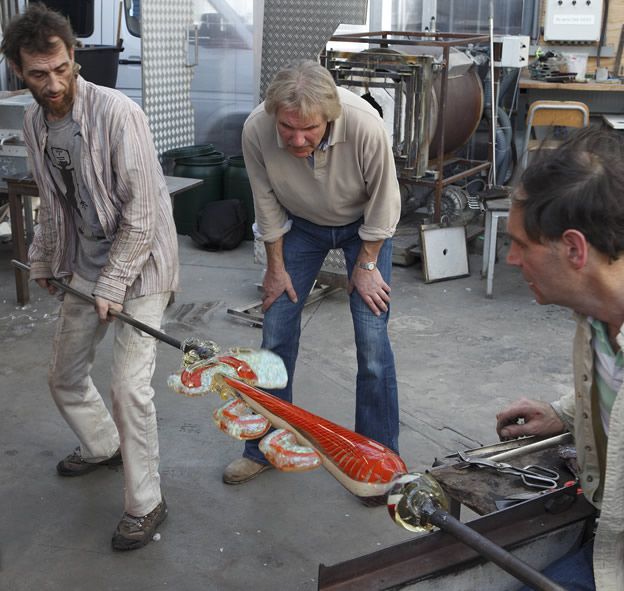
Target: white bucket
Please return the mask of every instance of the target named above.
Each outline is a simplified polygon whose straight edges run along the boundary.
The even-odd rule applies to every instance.
[[[587,70],[588,55],[583,53],[562,53],[567,65],[567,69],[569,73],[576,73],[576,77],[575,80],[581,82],[585,81],[586,70]]]

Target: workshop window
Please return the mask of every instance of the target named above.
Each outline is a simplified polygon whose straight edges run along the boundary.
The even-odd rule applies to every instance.
[[[141,25],[141,0],[125,0],[125,12],[127,27],[130,33],[136,37],[140,37]]]
[[[488,34],[489,30],[490,8],[490,0],[394,0],[392,11],[392,30],[415,31],[429,31],[434,29],[439,32]],[[528,35],[533,39],[537,38],[539,31],[539,0],[492,0],[494,33],[498,35]]]
[[[341,24],[334,34],[349,34],[383,30],[400,31],[430,31],[473,34],[489,34],[490,0],[394,0],[390,2],[383,0],[369,0],[369,8],[367,22],[363,25]],[[539,0],[493,0],[493,26],[495,35],[527,35],[533,40],[537,40],[539,33]],[[363,46],[342,43],[341,47],[346,50],[357,50]]]

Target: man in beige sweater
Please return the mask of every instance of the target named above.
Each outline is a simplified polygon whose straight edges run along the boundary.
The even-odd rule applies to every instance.
[[[262,346],[276,352],[285,362],[289,378],[288,387],[273,393],[288,401],[292,401],[292,383],[299,344],[302,307],[330,249],[342,249],[346,260],[358,366],[356,397],[355,430],[397,451],[399,428],[397,387],[393,355],[387,333],[390,306],[391,240],[400,216],[400,194],[390,142],[379,114],[363,99],[345,89],[337,88],[329,72],[314,61],[302,61],[280,71],[268,88],[265,101],[251,113],[243,128],[243,151],[254,197],[257,236],[264,242],[267,258],[263,301],[264,321]],[[256,442],[246,442],[243,457],[231,463],[224,472],[224,483],[235,484],[246,482],[269,467]]]

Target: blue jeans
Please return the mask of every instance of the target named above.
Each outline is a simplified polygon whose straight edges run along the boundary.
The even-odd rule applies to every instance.
[[[580,549],[574,551],[560,558],[545,568],[542,573],[554,582],[557,583],[568,591],[596,591],[593,572],[593,540],[583,545]],[[519,591],[530,591],[528,587],[524,587]]]
[[[283,389],[269,391],[284,400],[292,402],[292,385],[299,345],[302,308],[329,250],[340,248],[344,252],[349,279],[362,244],[358,231],[362,221],[339,227],[320,226],[300,218],[293,217],[292,229],[284,235],[283,254],[286,268],[298,297],[298,302],[294,304],[284,292],[264,314],[262,347],[273,351],[283,359],[288,373],[288,386]],[[394,359],[387,332],[389,310],[377,317],[363,301],[356,289],[350,296],[350,306],[354,328],[358,367],[356,393],[355,431],[374,440],[398,452],[399,419],[397,386]],[[384,242],[377,260],[377,265],[385,282],[390,284],[392,261],[392,241],[388,239]],[[258,440],[246,441],[244,457],[266,464],[266,460],[258,448]]]

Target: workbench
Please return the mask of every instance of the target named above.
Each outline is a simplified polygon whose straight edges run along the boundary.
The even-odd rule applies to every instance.
[[[457,467],[463,464],[459,461],[453,461],[432,468],[428,471],[440,484],[452,502],[452,512],[457,518],[459,509],[462,505],[481,515],[486,515],[497,511],[496,502],[511,496],[529,492],[540,494],[540,490],[526,487],[518,476],[499,473],[488,468],[466,467]],[[528,465],[538,465],[557,471],[560,476],[558,481],[562,486],[565,482],[572,481],[576,478],[566,466],[565,461],[557,456],[553,449],[546,449],[514,458],[508,463],[521,467]]]
[[[624,84],[620,83],[578,82],[554,83],[531,79],[527,72],[523,72],[519,81],[519,95],[516,128],[516,132],[522,133],[525,129],[527,111],[530,104],[537,100],[558,100],[563,101],[577,100],[583,102],[589,107],[591,116],[598,116],[611,113],[624,113]]]
[[[427,470],[439,483],[455,505],[464,505],[481,516],[465,524],[539,570],[580,544],[592,533],[596,511],[575,486],[543,491],[532,489],[537,493],[535,497],[501,510],[496,509],[496,501],[509,496],[530,491],[517,476],[502,474],[486,468],[458,468],[459,460],[444,458],[444,463]],[[476,551],[460,542],[450,534],[441,530],[416,536],[411,540],[330,566],[319,565],[318,590],[345,591],[378,591],[408,587],[416,591],[426,591],[478,589],[482,591],[504,591],[518,588],[521,584],[502,569],[481,557]],[[555,448],[550,448],[515,457],[507,462],[519,467],[534,464],[557,470],[561,484],[574,478]],[[387,527],[394,527],[390,519]],[[457,512],[451,507],[449,513]]]
[[[31,198],[39,196],[38,187],[30,175],[4,176],[7,187],[10,215],[14,259],[26,263],[28,262],[28,246],[32,240],[34,229],[32,214]],[[168,190],[172,199],[190,189],[203,183],[202,179],[165,176]],[[16,295],[18,304],[22,306],[27,305],[30,299],[29,292],[28,277],[25,271],[15,268]]]

